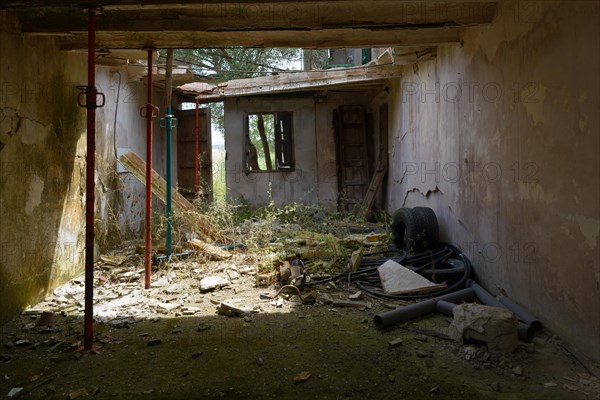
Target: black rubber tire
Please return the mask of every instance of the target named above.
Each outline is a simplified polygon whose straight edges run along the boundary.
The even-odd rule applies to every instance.
[[[413,248],[417,237],[417,233],[419,228],[417,219],[411,208],[400,208],[393,213],[392,217],[393,221],[391,225],[391,234],[393,238],[393,242],[396,248],[407,252]]]
[[[439,242],[439,225],[434,211],[428,207],[414,207],[412,210],[418,222],[417,241],[418,247],[422,249],[431,249],[436,247]]]
[[[440,283],[447,280],[458,280],[465,272],[465,266],[462,260],[452,258],[448,258],[436,264],[435,268],[430,267],[426,269],[419,270],[418,273],[426,278],[435,282]],[[435,275],[435,280],[433,279]]]

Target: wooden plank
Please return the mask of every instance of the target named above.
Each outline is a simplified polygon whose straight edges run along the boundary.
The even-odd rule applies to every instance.
[[[396,65],[374,65],[349,68],[332,69],[323,71],[308,71],[289,74],[280,74],[254,78],[231,80],[212,87],[202,83],[190,83],[177,87],[181,92],[201,94],[201,100],[241,96],[266,93],[271,94],[329,87],[333,85],[346,85],[382,81],[401,76],[402,68]]]
[[[217,260],[228,260],[232,258],[232,253],[224,250],[216,246],[209,244],[198,239],[192,239],[187,242],[192,246],[192,247],[201,251],[207,255],[212,259]]]
[[[108,49],[138,49],[147,47],[164,48],[209,48],[234,46],[259,47],[339,48],[372,47],[434,46],[460,42],[463,28],[454,26],[414,29],[370,29],[366,28],[360,29],[347,28],[299,31],[288,29],[267,31],[257,30],[214,32],[185,32],[175,31],[155,32],[151,30],[133,33],[125,31],[108,32],[104,31],[98,32],[96,36],[97,47]],[[79,32],[60,35],[58,43],[61,50],[87,50],[87,34]]]
[[[446,26],[468,26],[486,23],[491,23],[496,12],[496,1],[467,2],[453,1],[445,7],[438,2],[422,2],[417,5],[395,0],[347,1],[274,2],[270,4],[259,2],[249,4],[220,2],[212,4],[208,3],[176,7],[171,4],[164,4],[162,8],[134,7],[127,9],[105,8],[97,21],[97,32],[123,31],[134,32],[220,32],[252,30],[291,30],[302,31],[338,28],[361,29],[409,29]],[[16,9],[24,32],[51,33],[87,32],[87,18],[77,7],[38,7]]]
[[[384,179],[385,175],[387,171],[387,166],[381,166],[374,174],[366,194],[365,198],[363,202],[363,207],[364,211],[363,218],[367,219],[372,210],[373,205],[375,197],[379,190]]]
[[[207,217],[198,213],[195,207],[177,191],[172,191],[172,202],[174,207],[180,211],[185,213],[187,218],[191,219],[194,223],[194,227],[199,230],[198,233],[206,240],[212,241],[215,240],[221,241],[224,237],[216,231]],[[121,164],[138,180],[145,185],[146,181],[146,162],[133,152],[129,152],[118,157]],[[164,204],[166,201],[166,182],[154,169],[152,172],[152,191]]]

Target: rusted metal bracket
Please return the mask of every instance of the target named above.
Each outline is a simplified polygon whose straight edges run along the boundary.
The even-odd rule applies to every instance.
[[[78,85],[77,88],[79,91],[77,99],[78,106],[88,109],[93,109],[100,108],[104,107],[105,103],[105,97],[104,93],[98,91],[95,87],[91,86],[83,85]],[[101,101],[99,105],[98,101],[97,101],[100,96]]]

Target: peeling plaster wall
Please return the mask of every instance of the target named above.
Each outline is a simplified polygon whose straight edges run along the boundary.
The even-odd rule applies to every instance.
[[[0,322],[33,303],[58,285],[83,271],[84,262],[86,125],[85,110],[77,105],[77,85],[85,85],[87,80],[86,54],[60,52],[52,38],[22,35],[16,19],[8,11],[0,11],[0,305]],[[116,175],[113,151],[113,131],[116,88],[115,73],[105,67],[97,67],[97,86],[107,97],[106,107],[98,110],[96,130],[97,151],[96,190],[96,255],[122,240],[139,234],[143,212],[143,187],[127,174]],[[145,158],[145,125],[137,110],[145,101],[145,90],[142,83],[130,83],[123,79],[117,124],[117,146],[131,148]],[[155,160],[160,172],[164,167],[164,155],[159,153]],[[157,134],[155,144],[157,149],[164,145],[164,139]]]
[[[403,206],[431,206],[438,215],[443,239],[458,244],[472,258],[478,280],[494,294],[503,292],[538,316],[543,322],[582,352],[600,360],[599,172],[600,168],[599,83],[600,15],[598,2],[502,2],[493,25],[467,31],[462,46],[445,46],[438,49],[437,59],[406,68],[403,77],[394,84],[390,109],[390,170],[386,203],[389,212]]]

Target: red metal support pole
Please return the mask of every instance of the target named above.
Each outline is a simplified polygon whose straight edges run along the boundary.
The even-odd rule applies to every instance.
[[[154,49],[150,48],[146,49],[148,53],[147,93],[147,103],[145,107],[145,113],[147,133],[146,160],[146,209],[145,232],[145,288],[149,290],[151,282],[152,243],[151,221],[152,217],[152,146],[153,124],[153,118],[157,115],[156,108],[152,103],[152,86],[153,64],[153,55]]]
[[[198,195],[199,185],[199,141],[199,101],[196,97],[195,120],[195,194]]]
[[[86,91],[87,125],[87,144],[86,167],[86,217],[85,240],[85,291],[84,314],[84,350],[91,350],[93,345],[93,307],[94,251],[94,215],[95,193],[95,115],[97,91],[95,85],[95,21],[97,9],[89,8],[88,13],[88,79]]]

